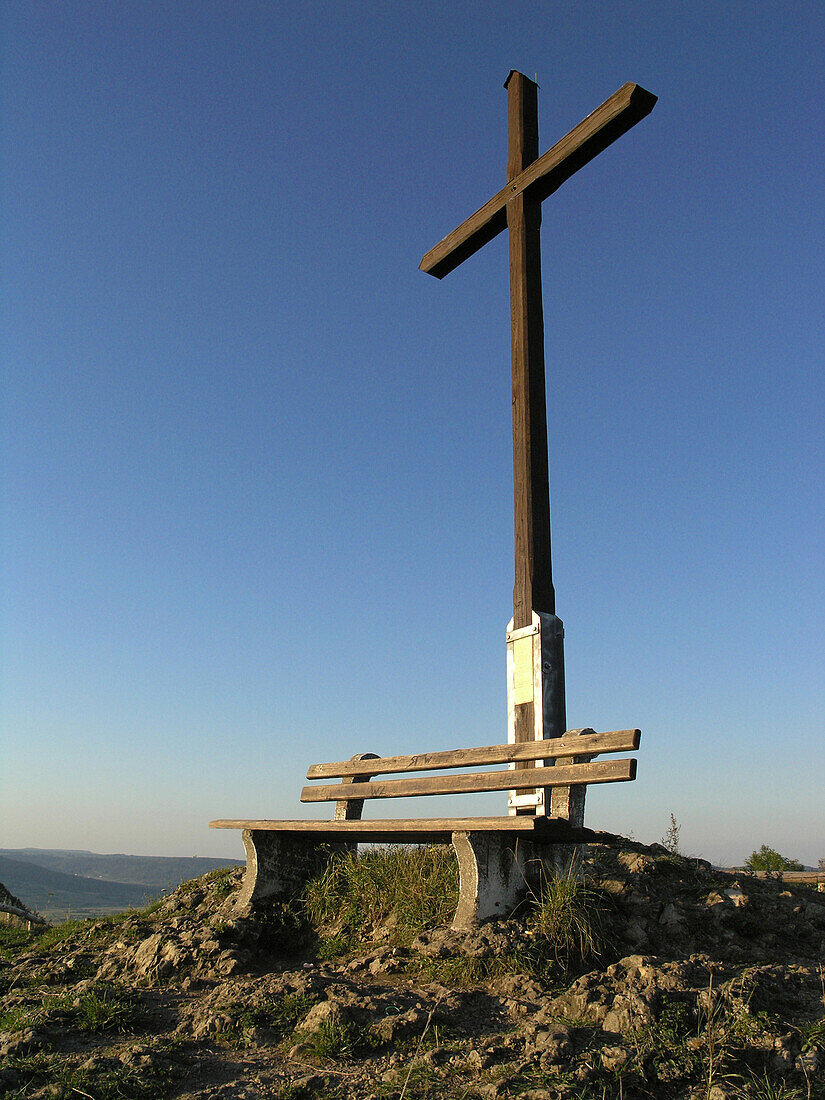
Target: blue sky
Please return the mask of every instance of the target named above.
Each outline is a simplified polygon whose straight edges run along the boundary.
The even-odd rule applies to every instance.
[[[554,578],[566,635],[568,725],[644,730],[637,783],[589,791],[588,822],[657,841],[675,813],[686,851],[733,863],[765,842],[810,864],[825,855],[823,492],[823,126],[825,26],[818,3],[368,3],[6,2],[2,6],[3,686],[2,844],[170,854],[241,854],[240,837],[205,828],[213,816],[310,817],[297,798],[307,764],[369,750],[385,754],[505,740],[504,630],[512,608],[512,512],[507,246],[504,234],[441,282],[417,271],[421,255],[503,185],[506,160],[506,74],[515,67],[538,80],[542,150],[630,79],[660,96],[654,112],[544,203],[543,249]],[[465,799],[431,802],[440,814],[473,812]],[[487,796],[474,809],[500,811],[505,796]]]

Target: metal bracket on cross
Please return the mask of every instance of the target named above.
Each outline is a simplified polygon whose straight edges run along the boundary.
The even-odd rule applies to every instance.
[[[540,740],[562,736],[564,732],[565,699],[563,642],[564,632],[563,623],[556,615],[533,611],[531,625],[513,630],[513,619],[509,622],[506,636],[508,735],[508,743],[529,740]],[[545,815],[551,809],[545,803],[546,792],[541,786],[534,790],[509,792],[508,808],[511,815],[526,812]],[[534,767],[539,768],[554,763],[550,755],[547,761],[536,761]]]

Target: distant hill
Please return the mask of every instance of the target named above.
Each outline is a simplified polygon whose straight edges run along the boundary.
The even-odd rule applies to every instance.
[[[121,855],[103,855],[82,851],[18,849],[0,851],[0,881],[14,894],[49,919],[61,919],[68,915],[79,917],[105,914],[145,905],[151,900],[177,887],[181,882],[220,867],[235,865],[243,861],[211,858],[146,857]]]
[[[70,875],[80,875],[94,879],[105,879],[112,882],[144,885],[156,894],[177,888],[180,883],[218,868],[243,863],[229,858],[138,856],[122,854],[101,854],[80,850],[23,848],[19,849],[0,849],[0,856],[10,859],[20,860]]]
[[[100,914],[145,905],[150,897],[150,890],[143,884],[120,883],[51,871],[35,864],[0,856],[0,881],[27,905],[48,918]]]

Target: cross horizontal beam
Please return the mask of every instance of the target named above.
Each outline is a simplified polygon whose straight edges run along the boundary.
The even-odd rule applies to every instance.
[[[554,192],[572,175],[630,129],[653,109],[658,97],[636,84],[628,82],[543,155],[534,161],[485,204],[425,255],[419,265],[421,270],[441,279],[507,227],[507,202],[523,193],[532,200],[540,202]]]

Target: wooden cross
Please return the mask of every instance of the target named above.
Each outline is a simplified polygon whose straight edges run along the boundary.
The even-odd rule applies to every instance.
[[[514,702],[512,736],[516,741],[561,735],[565,729],[563,630],[555,614],[555,594],[552,580],[543,321],[540,248],[541,203],[571,176],[650,112],[658,98],[636,84],[627,83],[549,150],[539,157],[537,84],[515,70],[507,77],[509,149],[506,186],[423,257],[420,269],[441,279],[505,228],[509,229],[511,322],[515,567],[512,627],[507,641],[533,630],[547,636],[534,646],[536,666],[541,667],[544,685],[538,715],[531,704]]]
[[[509,149],[506,186],[423,257],[419,269],[441,279],[505,228],[509,228],[515,506],[515,556],[514,629],[530,625],[532,610],[556,613],[550,555],[550,527],[540,246],[541,203],[571,176],[650,112],[658,98],[639,86],[628,82],[540,158],[538,152],[537,84],[513,70],[507,78]]]

